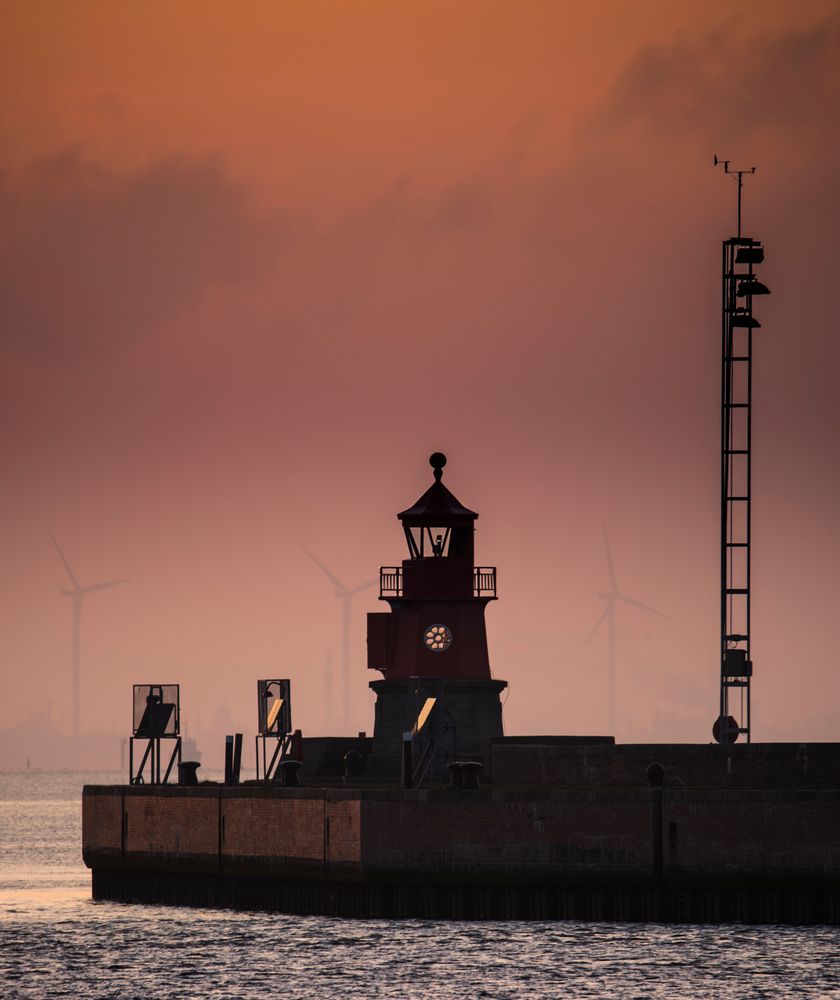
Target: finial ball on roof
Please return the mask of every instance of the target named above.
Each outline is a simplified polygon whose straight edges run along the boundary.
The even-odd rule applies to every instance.
[[[440,482],[442,474],[442,470],[447,461],[445,454],[438,452],[434,452],[429,459],[429,464],[433,467],[435,479]]]

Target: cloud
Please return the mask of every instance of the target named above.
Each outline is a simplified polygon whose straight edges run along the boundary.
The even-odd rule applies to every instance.
[[[620,74],[599,118],[599,125],[647,124],[652,130],[678,137],[700,131],[731,141],[759,130],[783,126],[837,125],[840,90],[840,17],[836,16],[801,29],[747,36],[739,28],[717,29],[700,37],[681,35],[670,44],[644,47]]]
[[[240,281],[269,267],[284,246],[284,230],[278,220],[260,220],[250,211],[243,191],[216,160],[193,162],[170,158],[126,177],[83,163],[74,151],[37,163],[13,183],[7,176],[0,186],[0,299],[4,304],[4,350],[61,360],[113,355],[193,305],[215,284]]]
[[[462,182],[450,188],[440,199],[433,216],[434,226],[446,237],[461,231],[469,231],[484,228],[492,218],[493,202],[488,192],[475,183],[471,184]]]

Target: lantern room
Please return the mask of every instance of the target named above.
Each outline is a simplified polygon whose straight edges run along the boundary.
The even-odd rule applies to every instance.
[[[397,515],[402,524],[408,546],[409,558],[406,562],[431,558],[445,558],[465,561],[472,565],[474,524],[478,514],[464,507],[442,482],[442,471],[447,462],[445,454],[434,452],[428,460],[434,471],[434,482],[416,503]]]
[[[441,481],[447,457],[436,451],[429,460],[434,472],[434,482],[412,506],[398,514],[408,546],[408,556],[400,565],[380,567],[380,598],[390,604],[391,612],[368,614],[368,665],[392,678],[418,676],[433,677],[490,678],[484,615],[486,604],[496,598],[496,568],[474,566],[474,532],[477,513],[465,507]]]
[[[410,507],[397,515],[402,524],[408,548],[408,558],[403,560],[402,567],[395,568],[400,584],[400,596],[409,598],[428,597],[464,598],[473,596],[474,525],[478,514],[462,505],[442,482],[442,471],[446,463],[446,456],[436,451],[428,460],[434,471],[434,481],[427,491]]]

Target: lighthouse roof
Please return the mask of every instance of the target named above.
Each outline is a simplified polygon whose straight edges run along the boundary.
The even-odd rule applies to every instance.
[[[397,515],[399,519],[410,526],[421,525],[453,526],[457,524],[473,521],[478,517],[477,513],[465,507],[442,482],[442,469],[446,462],[445,454],[435,452],[430,458],[430,463],[434,468],[435,481],[413,505]]]

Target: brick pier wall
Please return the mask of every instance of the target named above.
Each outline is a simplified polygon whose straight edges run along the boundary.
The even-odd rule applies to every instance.
[[[98,898],[229,906],[359,916],[528,917],[546,918],[784,921],[840,923],[840,792],[834,790],[666,789],[485,789],[475,792],[450,790],[298,789],[208,786],[87,786],[83,802],[83,854]]]

